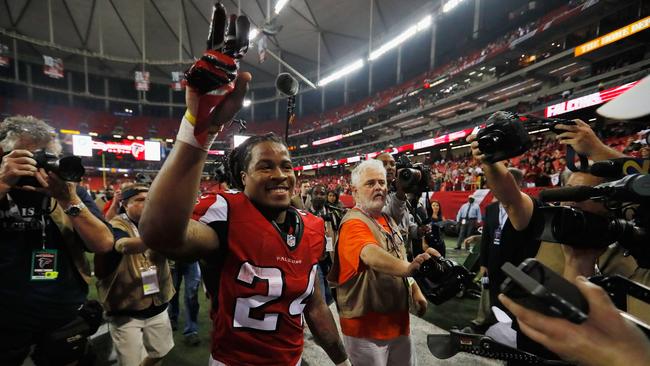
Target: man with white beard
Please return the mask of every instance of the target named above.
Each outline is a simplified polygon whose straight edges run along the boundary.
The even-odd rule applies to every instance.
[[[366,160],[353,169],[351,180],[352,191],[356,206],[343,217],[332,265],[328,278],[336,287],[343,341],[349,357],[354,365],[416,365],[413,345],[409,336],[409,305],[411,297],[419,315],[426,313],[427,302],[416,283],[409,276],[413,275],[424,261],[440,254],[432,248],[419,255],[410,264],[406,259],[404,241],[393,219],[382,213],[387,195],[386,170],[379,160]]]

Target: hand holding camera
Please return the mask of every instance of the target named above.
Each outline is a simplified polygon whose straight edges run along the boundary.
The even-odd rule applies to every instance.
[[[579,277],[576,282],[578,288],[588,303],[589,313],[587,320],[581,324],[576,324],[561,318],[547,316],[519,305],[503,294],[499,295],[499,299],[516,317],[523,332],[527,334],[530,338],[542,344],[565,359],[587,365],[638,365],[650,363],[650,343],[640,330],[622,317],[604,290],[598,286],[589,282],[583,277]]]
[[[74,201],[79,202],[81,200],[77,197],[76,192],[75,183],[65,181],[60,178],[52,171],[47,171],[43,168],[39,168],[35,175],[36,181],[38,182],[38,186],[34,185],[26,185],[21,187],[22,190],[42,193],[55,199],[64,207],[70,206],[68,205]]]
[[[580,155],[584,155],[596,161],[623,156],[603,143],[596,135],[590,126],[582,120],[577,119],[572,121],[574,124],[570,125],[566,124],[557,124],[555,127],[558,134],[556,137],[560,144],[569,145]]]
[[[428,260],[433,257],[439,257],[441,256],[439,252],[432,248],[428,248],[425,253],[420,254],[414,258],[412,262],[408,265],[407,276],[411,276],[415,274],[420,270],[422,265]]]
[[[34,177],[37,171],[36,162],[33,158],[33,154],[27,150],[13,150],[2,157],[2,161],[0,164],[0,192],[5,193],[15,186],[22,177]]]
[[[79,182],[85,173],[85,169],[81,164],[81,158],[74,156],[68,156],[59,159],[56,155],[42,150],[31,152],[27,150],[14,150],[3,156],[0,168],[0,191],[6,191],[15,187],[27,191],[32,191],[42,193],[54,198],[62,205],[68,205],[76,195],[74,182]]]

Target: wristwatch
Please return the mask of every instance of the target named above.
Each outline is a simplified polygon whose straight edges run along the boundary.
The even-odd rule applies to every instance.
[[[86,206],[83,202],[79,202],[81,203],[71,205],[63,211],[68,215],[74,217],[78,216],[81,212]]]

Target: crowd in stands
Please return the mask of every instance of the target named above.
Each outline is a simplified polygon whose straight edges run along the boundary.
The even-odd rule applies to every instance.
[[[348,120],[366,113],[384,108],[389,104],[406,98],[409,94],[418,89],[427,81],[434,81],[444,75],[453,76],[474,66],[484,62],[508,49],[514,42],[537,29],[539,33],[547,28],[541,25],[557,25],[562,21],[579,14],[573,11],[585,1],[575,1],[549,13],[537,20],[518,27],[500,37],[474,53],[464,55],[435,69],[426,72],[401,84],[384,90],[372,96],[355,103],[345,105],[319,114],[299,118],[297,122],[290,128],[290,136],[295,137],[317,131]],[[455,84],[438,91],[424,94],[415,98],[417,102],[410,105],[408,109],[423,106],[467,89],[470,85],[464,82]],[[283,124],[276,120],[267,121],[257,122],[249,129],[253,132],[271,131],[282,133]],[[549,51],[540,55],[540,60],[553,55]],[[494,78],[488,71],[484,72],[485,78]],[[558,52],[563,50],[558,48],[552,52]]]
[[[565,146],[558,143],[552,133],[535,139],[531,148],[524,154],[507,162],[507,166],[521,169],[524,173],[524,187],[544,187],[563,186],[570,172],[566,166],[566,159]],[[468,152],[454,156],[449,155],[445,158],[431,161],[428,157],[424,163],[431,169],[433,186],[431,191],[469,191],[486,187],[486,183],[482,170]],[[650,158],[650,147],[640,141],[649,130],[639,131],[630,131],[630,127],[622,124],[608,125],[604,140],[606,144],[633,157]],[[329,190],[335,190],[343,194],[350,194],[350,173],[339,168],[337,173],[323,173],[319,172],[315,175],[302,175],[298,180],[310,182],[312,186],[317,183],[325,185]]]

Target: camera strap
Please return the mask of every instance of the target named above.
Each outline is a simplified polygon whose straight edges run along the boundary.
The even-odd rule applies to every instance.
[[[382,215],[386,221],[389,230],[387,231],[375,218],[368,214],[365,210],[358,206],[354,207],[357,209],[367,217],[369,218],[372,223],[376,226],[378,230],[384,234],[390,246],[390,250],[396,253],[397,257],[401,259],[406,259],[401,257],[400,245],[405,245],[405,241],[397,228],[393,227],[390,217],[382,213]]]
[[[566,154],[567,167],[568,167],[570,171],[575,172],[589,172],[589,162],[587,156],[579,154],[577,154],[571,145],[567,145]],[[580,163],[580,167],[578,169],[575,164],[575,155],[578,155],[579,159]]]

